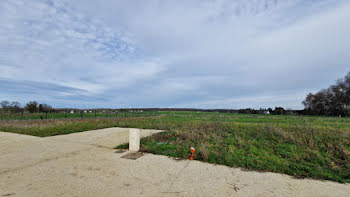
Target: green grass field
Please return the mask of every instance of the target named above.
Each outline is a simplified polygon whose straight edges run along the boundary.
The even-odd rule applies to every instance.
[[[330,180],[345,183],[350,183],[350,118],[294,116],[251,115],[233,114],[184,112],[159,112],[160,116],[152,117],[129,118],[52,120],[20,121],[0,121],[0,130],[38,136],[49,136],[110,127],[131,127],[167,130],[164,132],[148,137],[141,140],[141,151],[187,159],[190,157],[190,146],[196,147],[195,159],[211,163],[244,168],[253,170],[283,173],[299,177]],[[128,145],[122,145],[117,148],[126,148]]]
[[[74,113],[27,113],[27,112],[23,114],[21,113],[0,113],[0,120],[26,120],[47,119],[63,119],[84,118],[114,118],[119,117],[117,118],[134,117],[144,117],[157,115],[155,111],[134,112],[126,111],[112,112],[109,111],[105,112],[98,112],[96,113],[92,112],[82,113],[82,114],[78,112]]]

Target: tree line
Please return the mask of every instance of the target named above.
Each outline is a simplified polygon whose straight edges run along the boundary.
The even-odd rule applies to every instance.
[[[44,112],[48,112],[52,110],[52,108],[50,105],[46,104],[40,104],[36,101],[32,101],[28,102],[25,106],[21,107],[23,106],[18,102],[16,101],[12,101],[12,102],[4,100],[0,102],[1,110],[1,112],[6,113],[17,113],[22,112],[25,110],[29,112],[30,113],[35,113],[40,112],[40,113]]]
[[[340,116],[350,116],[350,71],[344,78],[337,80],[336,84],[329,87],[330,88],[320,90],[320,91],[314,94],[310,93],[306,96],[305,100],[302,102],[305,107],[304,112],[309,115],[317,115]]]

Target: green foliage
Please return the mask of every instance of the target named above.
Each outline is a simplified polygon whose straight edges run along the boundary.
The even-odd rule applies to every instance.
[[[31,113],[37,112],[38,110],[38,103],[35,101],[31,101],[27,103],[26,106],[26,110]]]

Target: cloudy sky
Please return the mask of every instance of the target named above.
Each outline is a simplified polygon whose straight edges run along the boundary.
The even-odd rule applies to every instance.
[[[308,92],[315,92],[330,85],[350,71],[350,0],[153,0],[0,0],[0,100],[14,100],[24,103],[33,100],[50,104],[55,107],[77,107],[81,108],[108,107],[184,107],[207,108],[253,108],[281,106],[287,108],[302,109],[301,103]]]

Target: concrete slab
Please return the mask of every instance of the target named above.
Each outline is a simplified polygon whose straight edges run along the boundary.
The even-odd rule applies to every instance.
[[[128,137],[124,129],[108,130],[97,131],[45,138],[39,138],[0,133],[0,145],[7,150],[0,154],[0,196],[109,196],[347,196],[350,192],[350,184],[342,184],[331,182],[306,179],[301,180],[285,175],[273,173],[261,173],[205,163],[196,161],[183,160],[179,161],[163,156],[147,154],[135,160],[123,159],[122,156],[129,153],[118,153],[113,149],[106,146],[100,146],[104,138],[117,137],[116,132],[124,133],[120,137]]]
[[[28,142],[30,143],[36,140],[39,140],[40,138],[32,136],[24,135],[13,133],[4,132],[0,132],[0,155],[10,152],[16,151],[12,149],[17,149],[24,144]]]

